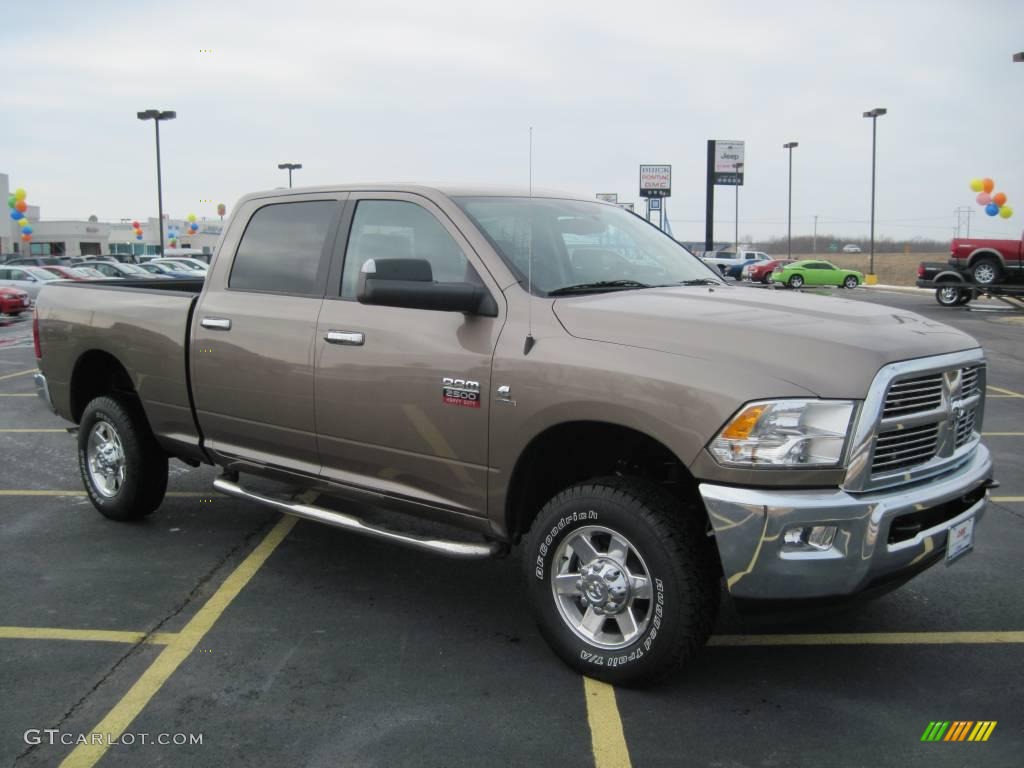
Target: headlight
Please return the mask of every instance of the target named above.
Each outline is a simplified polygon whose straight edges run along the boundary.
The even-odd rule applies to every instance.
[[[838,467],[842,461],[843,451],[855,406],[852,401],[836,400],[789,399],[757,402],[746,405],[728,422],[708,447],[718,463],[728,466],[757,467]]]

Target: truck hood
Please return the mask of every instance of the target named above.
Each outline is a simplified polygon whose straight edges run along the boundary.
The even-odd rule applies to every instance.
[[[975,348],[979,345],[973,338],[949,326],[903,310],[865,302],[777,290],[697,286],[633,290],[556,299],[552,309],[567,332],[578,338],[620,344],[704,360],[726,369],[723,375],[750,375],[752,365],[763,375],[801,387],[820,396],[863,398],[876,372],[887,363]]]

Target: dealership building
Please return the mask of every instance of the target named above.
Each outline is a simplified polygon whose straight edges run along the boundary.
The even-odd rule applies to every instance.
[[[139,219],[143,232],[143,239],[138,241],[131,224],[132,219],[122,219],[117,222],[101,222],[93,215],[87,220],[42,220],[39,206],[30,205],[24,214],[33,230],[31,243],[22,243],[20,229],[5,211],[4,220],[6,225],[0,224],[0,254],[12,254],[40,256],[92,256],[116,254],[155,255],[159,253],[160,232],[157,218]],[[194,249],[211,254],[222,231],[221,219],[198,219],[199,229],[195,234],[189,234],[189,223],[183,218],[164,217],[165,229],[173,226],[179,233],[177,247]],[[8,176],[0,173],[0,199],[6,201],[12,191]]]

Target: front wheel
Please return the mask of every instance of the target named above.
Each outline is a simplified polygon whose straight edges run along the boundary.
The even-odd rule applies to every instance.
[[[802,287],[804,284],[804,278],[800,275],[794,275],[789,278],[788,283],[789,287],[797,289]]]
[[[859,281],[857,277],[853,275],[849,275],[844,278],[843,286],[848,289],[854,289],[859,286]]]
[[[960,302],[962,297],[962,291],[959,287],[953,286],[944,286],[936,289],[935,297],[938,304],[945,307],[957,306]]]
[[[124,521],[139,519],[153,512],[161,503],[165,494],[168,476],[168,459],[154,438],[140,406],[132,399],[122,396],[104,396],[93,399],[86,407],[78,429],[78,457],[81,476],[89,498],[99,512],[110,519]]]
[[[658,486],[641,480],[610,477],[579,484],[563,491],[545,505],[530,531],[524,553],[531,605],[541,633],[564,662],[582,674],[614,684],[640,684],[673,672],[694,656],[710,634],[718,610],[719,586],[711,544],[695,514],[690,516],[676,499]]]

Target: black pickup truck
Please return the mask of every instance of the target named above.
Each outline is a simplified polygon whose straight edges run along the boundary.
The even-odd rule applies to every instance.
[[[1017,308],[1024,304],[1024,285],[1002,285],[980,284],[973,281],[971,273],[958,268],[946,262],[921,262],[918,267],[916,286],[923,288],[934,289],[936,300],[940,305],[949,307],[963,306],[982,295],[999,299]]]

